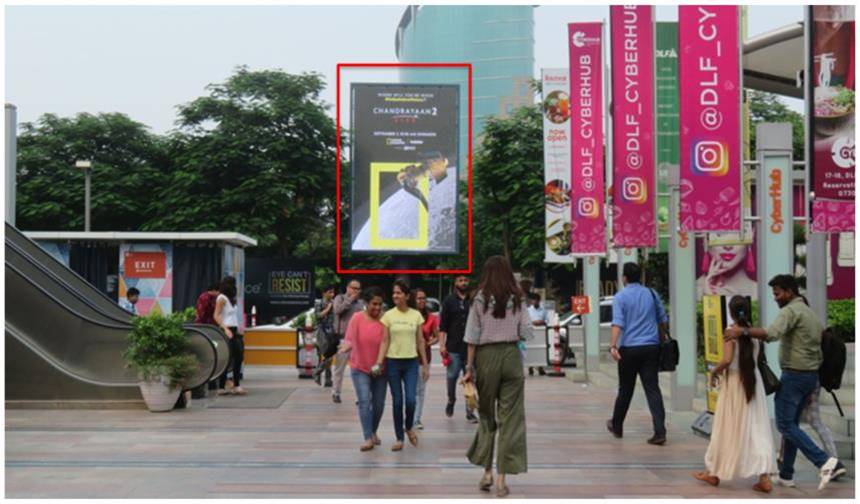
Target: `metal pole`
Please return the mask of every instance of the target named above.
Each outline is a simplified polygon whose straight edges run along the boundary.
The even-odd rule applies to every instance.
[[[17,133],[17,111],[15,106],[11,104],[5,104],[5,173],[6,188],[5,195],[6,199],[5,214],[5,220],[15,227],[16,220],[15,218],[16,206],[15,201],[16,191]]]
[[[85,231],[88,232],[91,230],[91,168],[87,168],[83,171],[85,171]]]

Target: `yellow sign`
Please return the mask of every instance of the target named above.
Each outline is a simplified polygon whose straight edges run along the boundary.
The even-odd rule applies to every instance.
[[[726,325],[725,308],[725,296],[707,295],[703,297],[703,323],[706,366],[709,372],[714,367],[723,359],[723,330]],[[708,410],[713,413],[716,409],[717,391],[710,388],[710,383],[707,384],[708,390],[707,394],[708,402]]]

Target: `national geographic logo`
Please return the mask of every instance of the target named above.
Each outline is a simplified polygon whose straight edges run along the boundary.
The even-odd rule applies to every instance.
[[[269,294],[281,296],[301,294],[306,294],[311,291],[310,272],[306,271],[291,271],[271,271],[269,275]]]

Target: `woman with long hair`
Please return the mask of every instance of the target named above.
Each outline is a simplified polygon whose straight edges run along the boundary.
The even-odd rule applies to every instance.
[[[468,344],[465,382],[475,381],[478,393],[479,427],[467,454],[470,462],[484,468],[484,474],[479,483],[480,490],[489,491],[493,484],[492,470],[494,447],[498,441],[496,495],[502,498],[510,493],[505,481],[506,475],[527,472],[526,425],[524,403],[524,375],[517,343],[526,338],[531,325],[523,293],[517,285],[509,262],[503,256],[492,256],[486,262],[468,316],[464,340]]]
[[[399,451],[403,449],[404,432],[413,446],[418,446],[418,438],[413,429],[417,390],[417,382],[419,378],[419,356],[421,367],[421,380],[426,381],[429,377],[429,368],[425,351],[425,344],[421,328],[424,322],[420,313],[408,306],[410,289],[405,282],[399,280],[394,282],[392,298],[395,306],[384,314],[381,321],[384,326],[383,339],[379,349],[376,364],[372,370],[376,374],[381,373],[383,362],[391,391],[396,441],[392,447],[392,451]]]
[[[409,301],[410,307],[416,309],[421,315],[424,321],[422,325],[422,333],[425,343],[425,354],[427,358],[428,365],[431,360],[431,346],[435,344],[439,341],[439,317],[435,314],[430,312],[427,306],[427,296],[425,291],[420,287],[412,290]],[[426,389],[426,382],[420,379],[417,384],[417,388],[415,418],[414,424],[416,429],[423,430],[423,425],[421,421]]]
[[[240,380],[244,349],[243,336],[238,330],[240,316],[237,305],[237,290],[235,277],[225,276],[219,284],[219,294],[216,299],[214,318],[217,324],[227,335],[230,352],[230,364],[219,379],[218,395],[228,394],[243,395],[247,393],[240,385]],[[226,390],[227,373],[232,369],[233,388]]]
[[[706,470],[692,474],[697,479],[716,487],[721,481],[757,476],[758,480],[752,488],[758,492],[770,493],[772,486],[769,475],[775,470],[773,438],[767,408],[763,382],[757,366],[759,353],[764,351],[763,345],[757,340],[750,338],[739,338],[724,342],[722,361],[713,369],[709,378],[713,387],[719,386],[719,395],[713,420],[710,441],[705,457]],[[729,309],[736,326],[750,328],[751,310],[747,297],[737,295],[730,298]]]
[[[338,350],[338,356],[349,354],[349,365],[356,394],[359,417],[365,442],[360,448],[361,451],[369,451],[381,443],[377,431],[384,410],[387,380],[385,376],[371,373],[379,351],[386,330],[380,320],[382,316],[383,292],[379,287],[371,287],[363,293],[367,309],[353,315],[348,323],[344,339]]]

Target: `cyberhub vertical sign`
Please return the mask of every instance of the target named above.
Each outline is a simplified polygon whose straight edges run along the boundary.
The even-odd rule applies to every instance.
[[[657,243],[656,221],[654,114],[654,6],[611,6],[612,91],[613,171],[613,239],[615,247],[655,247]]]
[[[681,51],[679,63],[681,144],[680,223],[682,231],[702,232],[740,231],[742,222],[741,185],[741,95],[739,30],[740,10],[739,6],[680,6],[679,11],[679,43]]]
[[[602,35],[602,23],[570,23],[568,27],[568,36],[570,67],[571,115],[571,252],[575,255],[605,255],[606,249],[604,198],[603,124]]]

